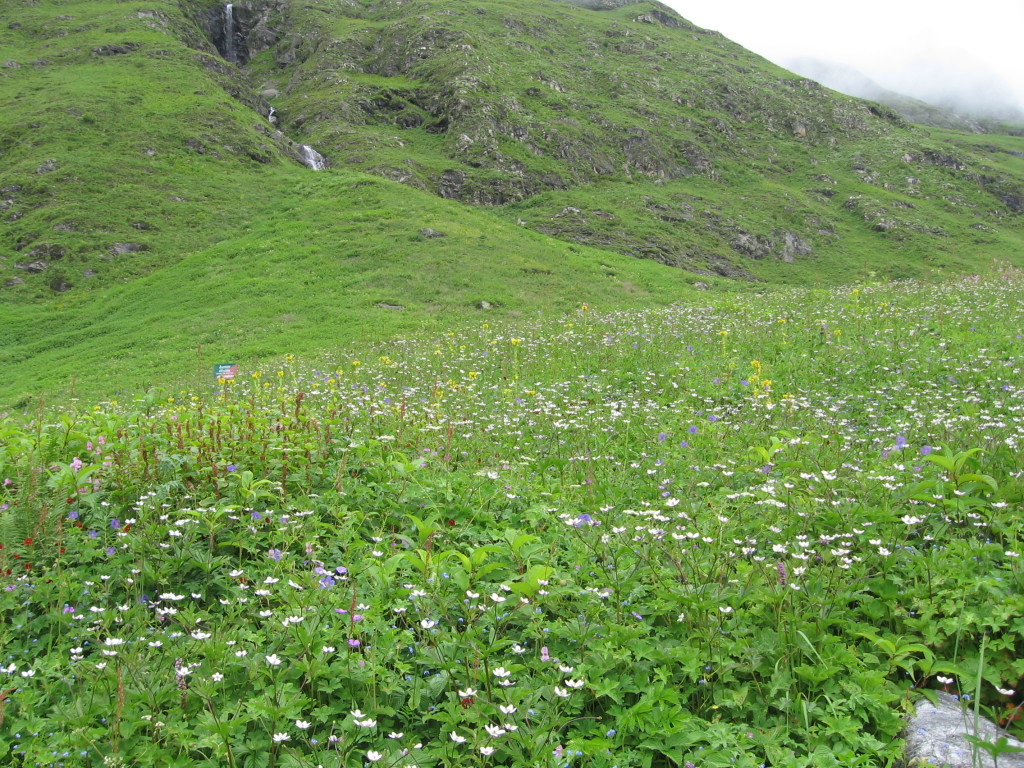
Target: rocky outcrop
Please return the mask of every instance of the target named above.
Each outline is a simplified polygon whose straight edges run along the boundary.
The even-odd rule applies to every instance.
[[[812,245],[795,233],[788,231],[779,232],[769,236],[757,235],[740,231],[730,242],[730,246],[738,253],[748,258],[757,259],[776,258],[787,263],[793,263],[796,257],[815,256]]]
[[[936,705],[924,698],[917,703],[914,715],[909,722],[904,734],[906,742],[905,753],[907,766],[931,765],[949,768],[1024,768],[1024,753],[1008,751],[998,756],[998,762],[984,749],[971,743],[967,737],[975,737],[994,745],[1002,739],[1011,750],[1024,748],[1024,743],[1013,738],[985,717],[978,717],[953,695],[938,691]]]

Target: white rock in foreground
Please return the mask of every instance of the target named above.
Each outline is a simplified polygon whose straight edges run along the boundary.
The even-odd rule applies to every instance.
[[[1007,747],[1024,748],[1024,743],[1013,738],[987,718],[979,717],[976,732],[974,711],[950,694],[939,692],[937,706],[924,699],[918,702],[915,715],[910,721],[905,732],[907,766],[940,766],[947,768],[1024,768],[1024,753],[1003,753],[998,756],[998,764],[984,749],[975,747],[963,736],[972,735],[994,744],[1000,737],[1007,737]]]

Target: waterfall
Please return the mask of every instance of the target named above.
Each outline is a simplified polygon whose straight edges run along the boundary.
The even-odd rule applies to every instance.
[[[277,124],[276,111],[273,106],[269,106],[269,111],[267,117],[268,122],[272,124]]]
[[[305,165],[313,170],[318,171],[324,170],[327,166],[327,161],[320,153],[308,145],[302,145],[301,150],[301,154],[302,160]]]
[[[228,61],[234,63],[238,62],[235,46],[235,29],[233,9],[233,3],[227,2],[224,8],[224,58]]]

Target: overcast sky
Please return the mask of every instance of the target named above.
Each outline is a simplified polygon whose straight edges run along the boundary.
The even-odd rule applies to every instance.
[[[886,87],[927,100],[940,91],[954,89],[969,97],[1001,98],[1020,109],[1024,109],[1024,0],[766,0],[660,0],[698,26],[718,30],[727,37],[779,64],[800,57],[814,57],[852,66]]]

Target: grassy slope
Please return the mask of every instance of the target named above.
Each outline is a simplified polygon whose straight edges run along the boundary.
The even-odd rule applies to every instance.
[[[25,65],[7,71],[1,86],[26,108],[9,110],[1,117],[6,161],[2,182],[19,186],[11,209],[22,215],[3,229],[6,275],[22,278],[25,284],[3,289],[0,307],[0,402],[23,401],[29,395],[65,393],[73,380],[80,395],[107,392],[191,375],[201,344],[205,359],[249,360],[287,353],[311,352],[333,345],[459,319],[483,300],[510,311],[557,309],[584,300],[633,303],[644,299],[673,300],[685,284],[684,276],[617,256],[552,241],[488,215],[391,182],[339,171],[317,176],[293,162],[267,132],[261,117],[223,93],[224,75],[172,37],[174,18],[138,17],[143,3],[68,3],[58,9],[73,19],[55,20],[55,5],[21,8],[22,29],[6,31],[0,58],[12,57]],[[37,276],[12,268],[38,244],[62,244],[69,252]],[[138,50],[112,57],[93,56],[92,46],[138,42]],[[146,251],[111,257],[109,250],[115,242],[140,242]],[[54,295],[48,285],[58,277],[72,282],[73,290]],[[447,233],[445,239],[423,239],[417,231],[429,226]],[[35,170],[52,157],[58,170],[40,174]],[[380,302],[405,306],[405,311],[374,308]],[[29,64],[37,54],[52,63],[37,68]]]
[[[193,374],[202,344],[203,374],[212,362],[249,361],[292,353],[307,354],[356,341],[482,319],[476,305],[487,300],[499,312],[560,312],[588,301],[603,305],[667,303],[687,295],[690,276],[653,263],[553,241],[493,217],[387,181],[355,174],[275,171],[270,180],[283,192],[273,205],[254,219],[249,232],[189,255],[149,275],[105,292],[65,294],[58,302],[42,306],[0,306],[0,402],[44,391],[61,391],[74,378],[81,394],[136,388]],[[424,238],[418,233],[425,226],[445,233],[445,238]],[[380,308],[376,304],[402,305],[403,310]]]
[[[699,277],[628,257],[641,255],[693,270],[721,270],[781,282],[830,282],[870,276],[923,276],[940,269],[972,270],[982,257],[1020,258],[1020,224],[963,171],[899,159],[927,140],[852,100],[836,100],[713,34],[632,22],[644,3],[602,14],[554,4],[479,3],[482,13],[454,12],[422,0],[398,16],[387,2],[324,14],[321,2],[284,6],[282,42],[252,60],[252,82],[284,88],[276,103],[282,127],[295,139],[314,142],[333,158],[336,169],[316,176],[296,163],[293,144],[266,123],[257,89],[214,54],[191,17],[172,1],[134,2],[14,0],[0,34],[0,59],[21,65],[0,68],[0,153],[0,404],[77,394],[88,396],[185,378],[221,360],[249,361],[289,353],[314,353],[343,343],[480,319],[476,304],[487,300],[501,312],[557,311],[587,300],[608,306],[673,302]],[[506,208],[471,208],[412,189],[451,167],[466,171],[469,191],[507,187],[510,178],[558,174],[575,188],[548,191]],[[819,258],[753,260],[736,254],[731,241],[744,234],[778,240],[786,230],[806,236]],[[1019,177],[1022,160],[1012,154],[962,146],[954,151],[970,158],[983,157],[990,177]],[[709,159],[711,169],[663,181],[639,168]],[[401,129],[372,104],[382,99],[425,117],[420,127]],[[435,32],[436,40],[414,67],[393,62]],[[20,269],[54,246],[64,251],[37,274]],[[805,140],[793,140],[790,120],[817,116]],[[361,169],[395,176],[395,168],[409,175],[407,185],[362,176]],[[628,152],[618,138],[641,129],[650,136]],[[466,154],[456,148],[463,129],[478,138]],[[445,239],[425,240],[416,233],[427,226],[447,232]],[[893,231],[875,231],[878,218],[898,219]],[[530,142],[509,137],[509,125],[527,130]],[[944,147],[960,138],[935,135],[929,146]],[[138,251],[116,255],[117,243],[137,243]],[[595,175],[586,164],[609,167]]]
[[[520,4],[491,0],[464,10],[422,0],[402,9],[387,3],[348,6],[329,15],[315,1],[294,12],[294,24],[308,41],[296,68],[277,69],[280,49],[255,57],[254,72],[283,91],[276,103],[283,120],[350,165],[438,191],[443,170],[456,170],[466,176],[461,199],[513,201],[502,213],[542,232],[692,269],[795,283],[844,280],[872,271],[890,277],[924,276],[937,269],[970,270],[994,254],[1017,260],[1023,236],[1019,217],[1006,215],[1005,184],[978,183],[1001,178],[1019,190],[1024,163],[1007,164],[969,145],[952,147],[947,136],[906,125],[890,111],[822,89],[772,65],[720,36],[675,20],[681,28],[634,21],[659,7],[651,2],[598,13],[556,3]],[[820,258],[781,263],[777,247],[787,231],[799,235]],[[742,233],[774,241],[771,257],[750,260],[731,245]],[[673,194],[688,194],[697,214],[684,223],[661,212]],[[544,185],[551,174],[570,185],[565,192]],[[583,210],[582,220],[559,216],[568,205]],[[948,168],[933,159],[955,155],[962,167]]]

